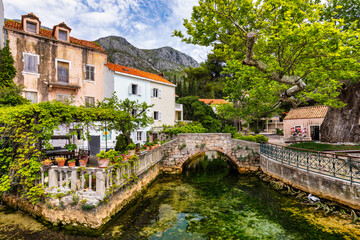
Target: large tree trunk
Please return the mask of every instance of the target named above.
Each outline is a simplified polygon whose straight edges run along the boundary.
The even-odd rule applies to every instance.
[[[360,142],[360,129],[359,125],[360,109],[360,82],[355,84],[349,84],[346,89],[342,90],[339,96],[340,101],[341,100],[348,105],[342,108],[333,108],[329,107],[328,111],[322,124],[320,128],[321,140],[323,142]]]

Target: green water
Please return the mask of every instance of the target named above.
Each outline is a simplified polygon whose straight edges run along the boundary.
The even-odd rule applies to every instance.
[[[125,210],[119,213],[98,239],[360,239],[358,225],[351,224],[351,222],[337,217],[329,217],[302,204],[296,199],[282,194],[268,187],[268,185],[252,175],[240,175],[229,167],[224,156],[220,156],[216,159],[210,160],[206,156],[193,159],[185,168],[182,176],[161,176],[150,186],[146,193]],[[70,236],[63,232],[57,232],[44,228],[41,228],[19,234],[17,239],[59,239],[91,239],[86,237],[76,236]],[[0,238],[4,236],[9,237],[1,226],[2,213],[0,217]],[[17,232],[15,227],[13,233]]]

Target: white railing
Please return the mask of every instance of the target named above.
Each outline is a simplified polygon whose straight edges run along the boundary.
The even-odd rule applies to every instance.
[[[66,167],[51,166],[48,170],[48,177],[47,182],[45,176],[46,168],[41,168],[41,180],[43,185],[46,186],[46,192],[51,193],[67,193],[73,190],[78,195],[85,197],[88,196],[93,196],[104,197],[107,190],[115,185],[115,191],[128,183],[128,180],[132,174],[138,177],[152,166],[159,162],[161,159],[161,155],[160,151],[154,161],[153,158],[154,151],[144,153],[140,153],[139,160],[132,163],[133,167],[128,161],[129,164],[125,164],[120,167],[115,169],[114,165],[106,168],[90,167]]]
[[[183,111],[183,105],[181,104],[175,104],[175,111]]]

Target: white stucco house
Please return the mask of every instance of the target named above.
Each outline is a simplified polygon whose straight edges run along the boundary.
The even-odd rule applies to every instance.
[[[150,105],[153,105],[148,114],[155,119],[153,125],[143,129],[139,129],[132,134],[132,140],[136,143],[140,143],[142,144],[146,142],[146,133],[152,129],[153,134],[153,138],[157,138],[157,133],[161,128],[162,125],[174,125],[175,121],[175,86],[177,86],[159,75],[112,63],[107,63],[104,71],[103,84],[103,97],[111,97],[115,93],[118,98],[122,100],[127,98],[131,100],[137,100],[140,102],[145,102]]]

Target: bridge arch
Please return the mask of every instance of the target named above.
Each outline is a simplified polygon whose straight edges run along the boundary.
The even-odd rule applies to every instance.
[[[256,155],[259,151],[259,144],[250,142],[232,139],[230,133],[204,133],[200,134],[180,134],[168,144],[166,149],[163,149],[164,158],[162,162],[163,166],[165,172],[172,172],[181,173],[185,162],[191,157],[203,152],[212,151],[216,151],[222,153],[228,157],[230,163],[241,172],[252,170],[257,170],[259,167],[259,160]],[[257,158],[255,162],[253,158]]]

